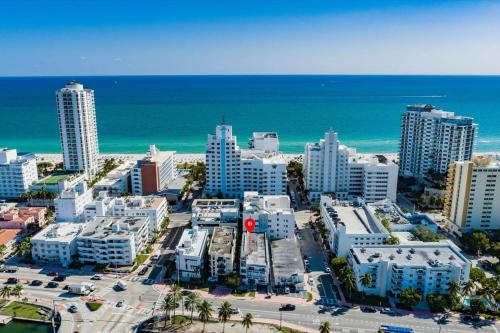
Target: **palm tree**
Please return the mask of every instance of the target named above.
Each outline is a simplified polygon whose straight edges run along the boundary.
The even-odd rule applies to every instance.
[[[252,326],[253,322],[252,323],[253,317],[254,316],[250,313],[246,313],[242,320],[242,324],[245,329],[245,333],[246,333],[251,326]]]
[[[324,321],[320,324],[319,329],[319,333],[330,333],[331,329],[331,325],[329,321]]]
[[[205,330],[205,326],[207,321],[209,321],[212,317],[212,307],[210,303],[206,300],[205,300],[197,306],[197,309],[199,313],[199,317],[200,319],[203,323],[203,333]]]
[[[6,299],[10,297],[12,292],[12,288],[9,286],[5,286],[1,289],[0,290],[0,296],[4,299]]]
[[[231,317],[233,309],[231,305],[228,301],[224,301],[221,305],[218,310],[218,318],[223,324],[223,333],[224,333],[225,328],[225,324]]]
[[[20,284],[16,284],[11,290],[11,295],[15,296],[19,299],[23,291],[24,287]]]
[[[193,313],[194,311],[197,307],[200,304],[201,300],[198,294],[194,292],[191,292],[187,297],[185,303],[186,309],[190,311],[191,313],[191,321],[192,323]]]
[[[165,311],[165,316],[164,327],[166,327],[167,323],[167,319],[171,318],[170,317],[170,311],[174,309],[176,305],[171,294],[167,294],[167,295],[164,299],[162,306],[162,310]]]
[[[447,290],[449,294],[455,296],[455,295],[459,295],[461,291],[461,286],[459,282],[455,280],[448,283],[448,287]]]
[[[369,288],[371,286],[372,282],[372,275],[368,273],[365,273],[360,279],[359,281],[362,285],[365,288]]]
[[[471,296],[472,292],[473,291],[475,287],[475,283],[471,280],[466,281],[468,282],[463,283],[462,288],[463,288],[463,292],[465,296]]]
[[[182,289],[179,285],[175,284],[173,284],[171,288],[170,293],[172,295],[174,304],[177,305],[177,303],[180,299],[182,296]],[[173,310],[174,314],[174,318],[176,314],[176,311],[175,306]]]
[[[349,299],[351,299],[351,294],[352,290],[356,288],[356,280],[352,273],[352,272],[350,268],[342,271],[346,271],[342,274],[345,274],[343,278],[342,284],[346,290],[349,294]]]

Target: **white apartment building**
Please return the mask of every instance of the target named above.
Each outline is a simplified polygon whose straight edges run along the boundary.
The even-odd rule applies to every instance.
[[[84,214],[86,221],[92,220],[94,217],[101,216],[108,216],[121,217],[125,216],[136,217],[149,217],[148,234],[150,240],[154,235],[154,229],[159,231],[164,220],[168,215],[168,204],[166,198],[158,196],[141,196],[125,197],[111,198],[105,194],[107,192],[100,192],[98,198],[84,207]]]
[[[338,202],[329,196],[322,195],[320,202],[320,212],[322,220],[328,231],[328,241],[330,250],[338,256],[343,257],[347,256],[351,247],[354,246],[383,245],[385,239],[389,238],[390,234],[366,204],[361,202],[355,207],[345,203]]]
[[[273,288],[294,287],[297,291],[305,289],[304,280],[304,267],[300,247],[295,237],[291,238],[283,239],[271,241],[272,274],[271,272]]]
[[[63,88],[56,92],[56,97],[60,134],[60,138],[63,155],[63,161],[65,170],[81,172],[85,173],[88,179],[94,178],[99,169],[99,150],[94,95],[94,91],[90,89],[84,89],[83,85],[75,82],[70,82]]]
[[[399,162],[399,174],[406,177],[423,178],[429,170],[443,174],[447,172],[449,164],[455,161],[471,161],[478,125],[473,123],[473,118],[457,116],[452,112],[440,110],[429,104],[421,105],[409,105],[401,117],[401,125]]]
[[[489,156],[476,156],[473,161],[465,161],[452,163],[449,168],[443,213],[445,215],[452,230],[458,234],[473,230],[496,230],[500,229],[500,161],[494,160]]]
[[[217,281],[221,278],[233,272],[234,268],[234,264],[236,244],[236,229],[231,227],[215,227],[213,232],[208,251],[208,255],[210,275],[210,279],[213,281]]]
[[[131,169],[134,167],[135,163],[130,161],[125,161],[116,168],[111,171],[100,180],[93,186],[94,193],[98,193],[102,191],[106,191],[111,196],[118,196],[125,192],[131,192]]]
[[[147,243],[148,237],[148,233],[149,217],[130,217],[97,217],[93,220],[84,224],[84,228],[78,236],[76,240],[77,248],[79,256],[79,261],[83,263],[89,262],[106,265],[117,266],[128,266],[133,265],[136,257],[144,248]]]
[[[77,253],[76,238],[81,232],[83,228],[83,224],[67,223],[53,223],[32,237],[30,241],[32,247],[31,251],[33,260],[40,262],[58,263],[64,267],[68,267],[72,261],[72,256]]]
[[[131,181],[132,193],[135,195],[151,195],[166,189],[168,184],[176,178],[176,160],[174,151],[161,151],[154,145],[150,145],[146,157],[138,161],[131,170]]]
[[[191,208],[192,213],[191,216],[191,222],[192,226],[197,226],[209,230],[209,233],[212,233],[215,227],[228,227],[237,228],[240,216],[239,199],[197,199],[193,201]]]
[[[10,199],[17,198],[22,194],[29,190],[29,187],[38,180],[37,165],[35,156],[32,154],[22,153],[24,154],[18,154],[16,149],[0,148],[0,199]]]
[[[269,275],[270,273],[270,257],[268,240],[265,233],[251,233],[243,232],[242,235],[241,251],[240,256],[240,273],[243,283],[250,286],[256,286],[261,285],[265,286],[269,285],[270,279]]]
[[[87,188],[86,182],[82,181],[73,188],[66,189],[54,200],[55,208],[56,221],[65,221],[80,222],[84,221],[84,207],[92,201],[92,190]]]
[[[269,240],[295,237],[294,231],[295,227],[295,218],[294,211],[290,206],[290,199],[288,195],[260,195],[256,192],[245,192],[244,196],[243,211],[243,222],[248,218],[253,218],[256,222],[254,232],[266,234]]]
[[[314,202],[319,202],[322,193],[334,193],[338,199],[350,199],[361,196],[368,202],[380,200],[387,198],[396,201],[398,166],[392,162],[388,161],[384,156],[376,155],[369,157],[358,157],[355,149],[340,145],[337,134],[331,130],[325,133],[324,138],[315,143],[306,143],[305,148],[303,170],[305,186],[309,193],[309,199]]]
[[[262,194],[277,195],[286,193],[286,163],[283,157],[279,152],[279,140],[276,132],[255,132],[250,143],[250,150],[241,150],[237,143],[236,136],[232,136],[232,127],[228,125],[218,125],[216,129],[216,135],[209,134],[206,150],[207,181],[205,191],[208,195],[215,195],[220,193],[227,197],[242,197],[244,191],[256,191]]]
[[[461,284],[469,280],[470,263],[461,253],[460,249],[448,240],[436,243],[426,243],[378,246],[374,245],[360,246],[354,246],[349,252],[348,261],[352,268],[358,290],[366,293],[383,297],[388,296],[395,296],[407,288],[414,288],[425,297],[432,293],[447,294],[448,284],[453,281],[457,281]],[[366,287],[362,285],[361,278],[367,273],[373,277],[371,285]]]
[[[186,281],[192,278],[197,279],[201,278],[204,269],[205,257],[207,251],[208,239],[208,231],[194,226],[192,229],[185,229],[176,248],[176,267],[180,279]]]

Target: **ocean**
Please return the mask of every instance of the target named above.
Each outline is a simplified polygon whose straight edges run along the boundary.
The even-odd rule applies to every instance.
[[[342,143],[356,148],[360,152],[396,152],[398,147],[400,116],[407,104],[428,103],[460,115],[474,117],[479,129],[476,150],[484,152],[500,151],[500,76],[379,76],[291,75],[287,76],[140,76],[38,77],[0,78],[0,147],[15,148],[22,152],[53,153],[60,152],[55,96],[55,91],[70,80],[76,80],[95,90],[95,98],[99,137],[100,151],[106,153],[144,153],[152,142],[164,150],[175,150],[181,153],[198,153],[204,151],[208,133],[213,133],[224,116],[226,124],[231,124],[241,147],[245,147],[253,131],[278,131],[282,151],[288,153],[302,153],[305,141],[318,141],[329,128],[338,132]]]

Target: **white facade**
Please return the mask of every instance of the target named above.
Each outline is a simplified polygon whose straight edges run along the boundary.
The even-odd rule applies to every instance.
[[[240,201],[237,199],[195,199],[191,206],[191,225],[206,229],[211,233],[215,227],[228,227],[237,228],[240,216],[240,207],[239,209]]]
[[[241,251],[240,256],[240,275],[242,276],[242,280],[244,284],[252,286],[262,285],[267,286],[270,280],[270,257],[268,240],[265,233],[253,233],[243,232],[242,235]]]
[[[208,252],[210,276],[212,280],[216,281],[221,277],[225,276],[233,272],[234,268],[234,263],[236,244],[236,229],[228,227],[215,227],[213,233]]]
[[[92,190],[88,189],[85,181],[83,181],[72,188],[65,190],[54,200],[56,220],[59,221],[63,221],[82,222],[84,219],[84,207],[92,201]]]
[[[167,201],[164,197],[154,196],[141,196],[127,197],[111,198],[106,195],[106,192],[100,192],[98,198],[84,207],[84,216],[87,221],[91,220],[95,217],[100,216],[109,216],[120,217],[124,216],[137,217],[149,217],[148,222],[148,236],[150,240],[154,235],[154,230],[160,231],[161,225],[166,217],[168,216],[168,205]]]
[[[376,217],[363,202],[357,207],[351,206],[347,204],[337,202],[327,195],[322,195],[320,203],[320,212],[322,220],[328,231],[328,241],[330,250],[338,256],[343,257],[347,256],[351,247],[354,246],[382,245],[385,239],[389,238],[390,234]]]
[[[15,149],[0,148],[0,199],[10,199],[17,198],[22,194],[29,190],[29,187],[38,180],[37,165],[35,156],[32,154],[18,154]]]
[[[68,267],[72,260],[72,256],[77,253],[76,242],[76,238],[82,230],[83,226],[82,224],[69,223],[53,223],[32,237],[30,241],[32,248],[31,252],[33,260],[40,262],[48,262],[61,264],[64,267]]]
[[[449,226],[457,233],[465,232],[473,230],[496,230],[500,229],[500,162],[491,160],[490,156],[476,156],[473,162],[456,162],[451,164],[449,168],[443,213],[447,218]]]
[[[248,218],[253,218],[256,222],[254,232],[261,233],[266,233],[268,239],[270,240],[295,237],[294,231],[295,227],[295,219],[294,210],[290,206],[290,198],[286,195],[266,195],[262,196],[255,192],[245,192],[244,196],[243,211],[243,222]]]
[[[460,249],[448,240],[437,243],[427,243],[396,245],[374,246],[354,246],[349,253],[348,261],[353,270],[358,290],[370,294],[384,297],[388,295],[394,296],[408,288],[414,288],[425,297],[432,293],[447,294],[448,284],[453,281],[457,281],[461,284],[469,280],[470,263],[461,253]],[[363,286],[360,279],[366,274],[371,274],[372,282],[370,286]]]
[[[336,133],[331,130],[318,142],[305,144],[303,171],[305,186],[309,193],[309,200],[318,202],[322,193],[335,193],[336,197],[342,199],[352,198],[361,196],[368,202],[378,201],[387,198],[395,202],[396,198],[398,166],[382,157],[375,155],[369,158],[357,157],[355,149],[349,148],[340,144]]]
[[[201,274],[204,268],[205,258],[208,242],[208,231],[194,226],[192,229],[185,229],[176,248],[176,267],[179,273],[179,277],[183,280],[188,280],[192,278],[201,278]]]
[[[82,231],[77,238],[76,242],[80,262],[84,263],[89,262],[114,266],[125,266],[133,265],[136,255],[140,253],[144,248],[147,242],[149,217],[96,217],[93,221],[85,223]]]
[[[207,182],[205,192],[210,195],[222,194],[227,197],[242,197],[244,191],[256,191],[262,194],[277,195],[286,193],[286,163],[283,157],[278,151],[279,143],[277,134],[272,132],[257,132],[253,134],[251,149],[241,150],[238,145],[236,137],[232,135],[232,127],[228,125],[218,125],[216,129],[216,135],[209,134],[206,150]]]
[[[274,287],[293,287],[297,290],[304,290],[304,267],[300,247],[295,237],[290,238],[271,241],[272,272],[273,284]]]
[[[150,145],[146,157],[140,160],[138,160],[131,170],[131,187],[133,195],[149,195],[166,189],[168,184],[176,178],[176,160],[175,151],[161,151],[154,145]]]
[[[99,181],[94,185],[94,193],[98,193],[102,191],[107,191],[110,195],[114,196],[118,196],[125,192],[129,192],[131,173],[131,169],[136,164],[130,161],[125,161],[116,168],[111,171],[106,175]]]
[[[60,138],[63,154],[64,170],[84,172],[88,179],[94,178],[99,169],[99,150],[95,108],[94,97],[94,91],[90,89],[84,89],[83,85],[75,82],[70,82],[63,88],[56,92],[56,97],[60,134]]]
[[[468,117],[456,116],[451,112],[436,109],[430,104],[425,105],[411,105],[407,107],[401,118],[400,150],[399,155],[400,166],[399,171],[400,175],[419,178],[423,178],[429,170],[443,174],[447,172],[449,164],[455,161],[471,161],[477,130],[477,125],[473,123],[473,119]]]

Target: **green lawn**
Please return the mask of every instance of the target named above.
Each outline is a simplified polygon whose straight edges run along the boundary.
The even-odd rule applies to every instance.
[[[87,308],[91,311],[97,311],[102,305],[102,303],[94,302],[87,302],[86,304]]]
[[[43,307],[26,303],[18,302],[15,301],[4,307],[1,311],[2,314],[7,315],[25,318],[39,320],[44,320],[45,316],[38,313],[39,310],[44,308]]]
[[[184,316],[179,315],[172,318],[172,322],[174,325],[181,326],[185,324],[185,323],[190,321],[189,320],[186,316]]]
[[[70,177],[72,175],[69,173],[64,174],[62,173],[58,173],[47,177],[39,181],[38,184],[55,185],[59,181]]]
[[[349,293],[344,293],[345,296],[349,302],[361,305],[375,306],[388,307],[390,306],[389,302],[387,298],[380,297],[373,295],[364,295],[361,293],[356,291],[352,291],[350,299],[349,298]]]
[[[136,256],[135,261],[138,265],[142,264],[148,259],[149,255],[145,254],[140,254]]]

